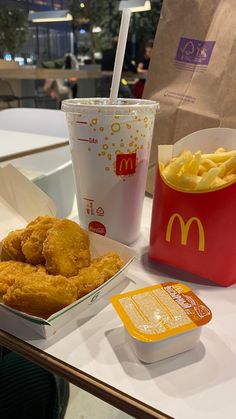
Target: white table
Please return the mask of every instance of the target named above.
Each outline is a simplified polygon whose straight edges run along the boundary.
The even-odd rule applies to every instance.
[[[14,131],[0,130],[0,162],[1,162],[36,153],[49,150],[67,145],[68,145],[69,141],[64,138],[36,134]]]
[[[138,361],[125,342],[120,320],[110,305],[104,308],[100,313],[76,326],[70,323],[70,331],[66,336],[64,331],[48,340],[31,340],[30,335],[19,336],[17,330],[4,331],[4,325],[0,323],[0,343],[47,368],[60,374],[75,384],[132,415],[139,418],[154,417],[158,418],[169,417],[188,419],[230,419],[235,417],[236,409],[236,285],[227,288],[193,283],[191,287],[212,310],[214,319],[204,327],[201,340],[193,350],[154,364],[145,365]],[[131,268],[128,275],[135,282],[129,282],[128,289],[164,281],[171,276],[159,273],[155,266],[149,262],[147,256],[151,208],[151,199],[145,198],[141,238],[134,246],[139,249],[142,256],[140,261],[136,261]],[[171,278],[183,281],[183,277],[172,275]]]

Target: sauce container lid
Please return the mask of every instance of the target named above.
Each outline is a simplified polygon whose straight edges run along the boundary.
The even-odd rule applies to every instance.
[[[183,284],[174,282],[167,282],[155,285],[111,297],[111,302],[125,326],[130,335],[139,340],[145,342],[151,342],[158,341],[195,329],[208,323],[212,319],[212,314],[210,310],[189,287]]]

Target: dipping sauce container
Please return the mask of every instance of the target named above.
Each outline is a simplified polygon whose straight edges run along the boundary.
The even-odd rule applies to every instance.
[[[209,308],[184,284],[172,282],[166,282],[164,283],[155,285],[111,297],[111,302],[116,310],[124,325],[128,340],[139,359],[144,362],[149,363],[155,362],[183,352],[191,349],[195,346],[199,339],[202,327],[211,320],[212,314]]]

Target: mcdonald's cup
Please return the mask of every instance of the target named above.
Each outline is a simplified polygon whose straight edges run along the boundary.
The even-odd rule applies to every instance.
[[[147,100],[125,99],[118,99],[115,105],[109,103],[109,99],[103,98],[93,99],[72,99],[63,101],[62,110],[66,112],[70,144],[76,188],[79,219],[82,226],[86,229],[112,238],[123,243],[128,244],[136,240],[139,234],[142,209],[145,189],[155,116],[159,103]]]

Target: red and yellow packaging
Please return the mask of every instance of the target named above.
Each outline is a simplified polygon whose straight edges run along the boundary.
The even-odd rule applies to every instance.
[[[228,286],[236,282],[236,182],[227,185],[222,187],[202,192],[198,191],[189,192],[178,190],[165,182],[161,175],[158,165],[153,203],[149,254],[150,258],[187,271],[212,281],[221,285]],[[194,132],[172,146],[159,146],[159,160],[165,164],[173,157],[177,156],[180,152],[187,149],[193,152],[200,150],[204,153],[212,153],[219,147],[223,147],[228,150],[236,150],[236,130],[224,128],[213,128]]]

